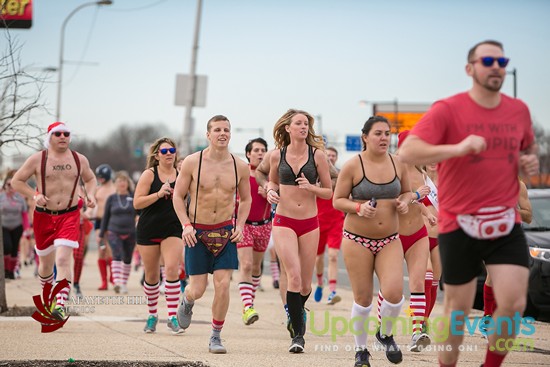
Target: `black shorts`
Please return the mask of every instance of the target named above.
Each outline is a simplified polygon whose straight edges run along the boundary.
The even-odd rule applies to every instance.
[[[495,264],[509,264],[529,267],[529,251],[525,236],[520,224],[516,224],[509,235],[493,240],[480,240],[469,237],[461,228],[452,232],[439,235],[439,248],[441,259],[444,283],[454,285],[459,285],[467,283],[482,273],[484,264],[490,265]]]

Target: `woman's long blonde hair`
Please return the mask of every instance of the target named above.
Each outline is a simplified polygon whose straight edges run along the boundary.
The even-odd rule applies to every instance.
[[[308,135],[306,139],[306,143],[311,146],[319,149],[324,150],[324,144],[322,136],[316,135],[313,127],[314,123],[314,118],[308,113],[306,111],[294,109],[289,109],[285,114],[281,116],[274,126],[273,135],[276,147],[279,149],[290,144],[290,136],[284,127],[290,124],[292,118],[298,114],[302,114],[306,116],[308,120]]]
[[[162,143],[169,143],[172,147],[176,148],[176,143],[172,139],[165,137],[162,138],[158,139],[151,145],[147,158],[146,169],[148,169],[158,165],[159,163],[155,156],[159,153],[159,148]],[[177,150],[174,160],[174,168],[176,168],[178,159],[177,154]]]

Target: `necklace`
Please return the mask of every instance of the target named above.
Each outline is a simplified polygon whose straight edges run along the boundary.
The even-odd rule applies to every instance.
[[[117,194],[117,198],[119,205],[122,209],[127,209],[129,205],[129,200],[126,200],[126,205],[123,205],[120,197],[122,196],[119,194]],[[125,194],[124,196],[126,196]]]

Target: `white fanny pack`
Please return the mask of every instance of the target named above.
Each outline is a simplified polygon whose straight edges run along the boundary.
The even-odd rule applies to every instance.
[[[463,214],[457,215],[457,222],[464,232],[470,236],[477,239],[494,239],[508,235],[512,230],[515,224],[515,209],[502,206],[498,207],[489,207],[480,209],[476,214]]]

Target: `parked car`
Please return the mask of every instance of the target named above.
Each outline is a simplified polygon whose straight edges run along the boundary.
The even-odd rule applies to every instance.
[[[529,249],[530,256],[529,261],[529,280],[526,311],[524,316],[538,317],[541,312],[545,314],[550,314],[550,189],[528,189],[528,195],[532,206],[533,218],[530,224],[522,223],[524,229]],[[474,308],[483,310],[483,285],[486,277],[485,271],[478,278],[478,282]]]

